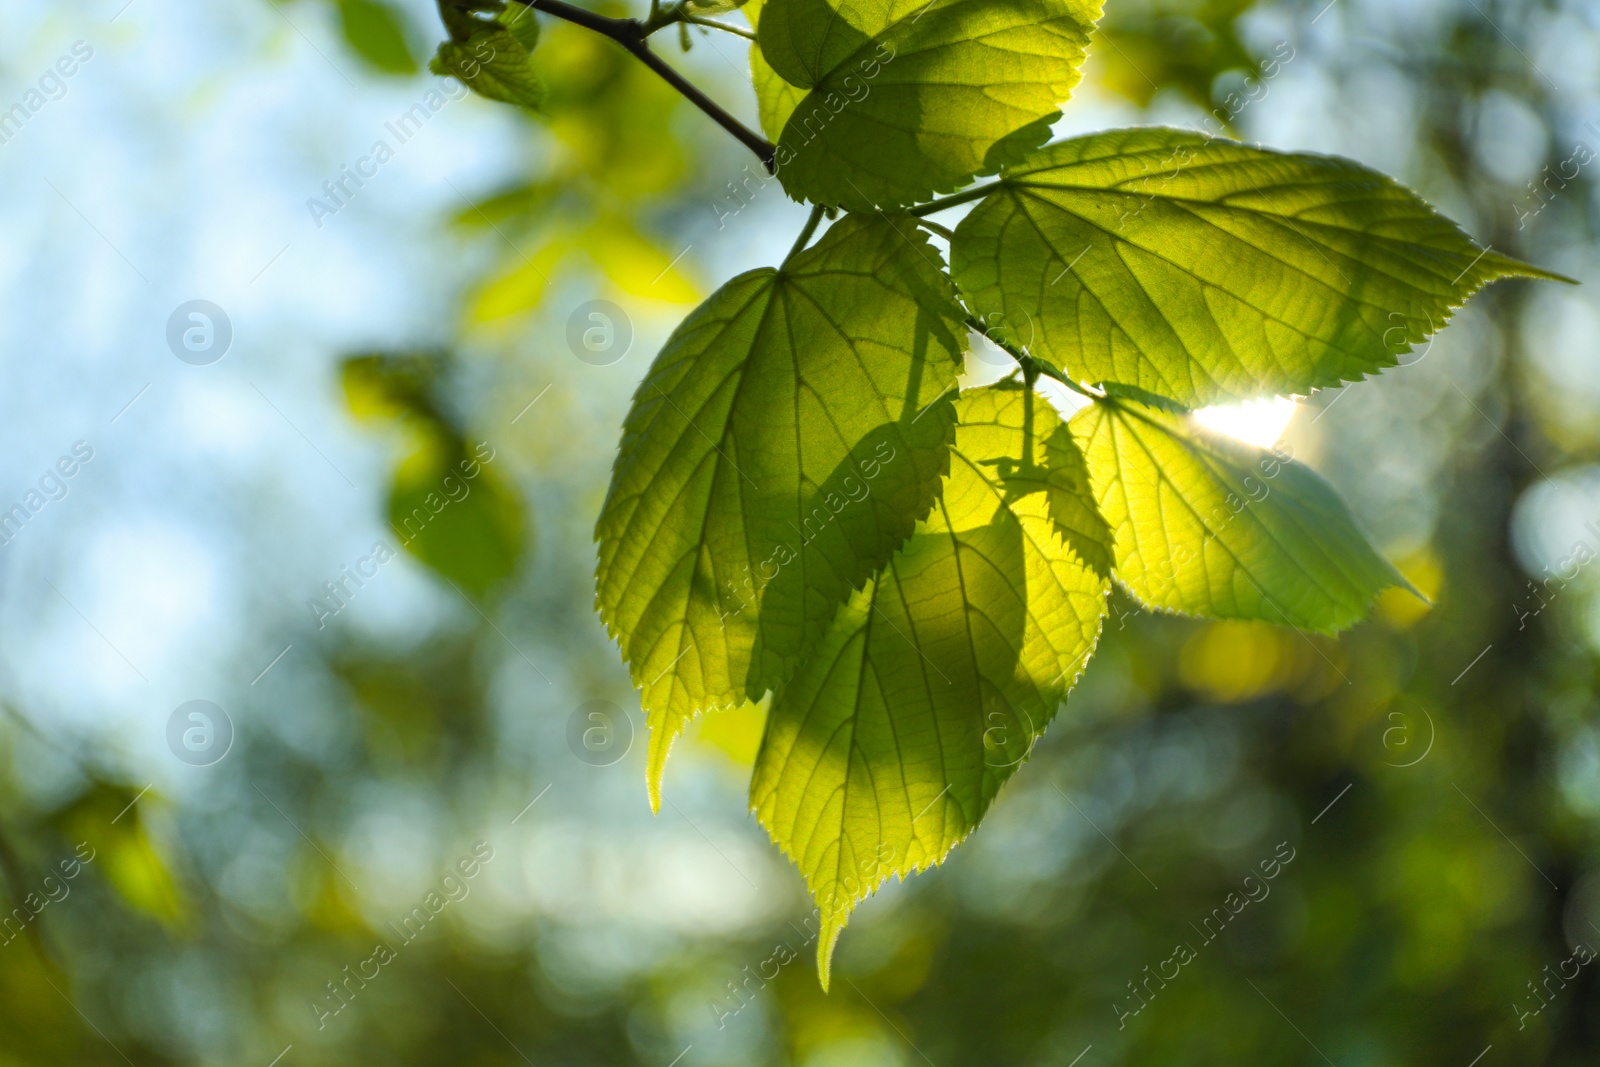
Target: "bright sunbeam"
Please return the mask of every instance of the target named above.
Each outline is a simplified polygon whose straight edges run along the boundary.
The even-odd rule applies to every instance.
[[[1298,407],[1296,400],[1285,397],[1272,397],[1253,400],[1237,404],[1213,406],[1196,411],[1194,417],[1202,425],[1211,430],[1258,447],[1270,448],[1280,440]]]

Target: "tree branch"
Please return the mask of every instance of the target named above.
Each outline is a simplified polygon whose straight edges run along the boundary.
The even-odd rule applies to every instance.
[[[515,0],[533,9],[583,27],[611,39],[632,54],[758,156],[768,173],[775,173],[775,145],[747,127],[682,76],[648,47],[645,25],[636,19],[624,19],[602,16],[561,0]]]

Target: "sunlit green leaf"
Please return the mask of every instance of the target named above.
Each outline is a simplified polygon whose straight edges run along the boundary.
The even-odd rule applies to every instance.
[[[1089,35],[1100,12],[1099,0],[767,0],[758,32],[762,55],[778,77],[809,92],[789,116],[778,142],[778,174],[794,197],[859,210],[872,206],[906,205],[961,186],[977,174],[991,173],[1041,143],[1077,81]]]
[[[1336,492],[1313,470],[1280,454],[1246,445],[1203,430],[1189,418],[1122,398],[1094,402],[1071,419],[1070,428],[1083,453],[1099,508],[1115,537],[1116,578],[1141,602],[1153,608],[1216,618],[1259,619],[1329,634],[1362,619],[1377,593],[1390,586],[1408,586],[1403,577],[1369,544]]]
[[[1102,577],[1109,576],[1114,563],[1115,553],[1113,535],[1099,509],[1094,495],[1085,461],[1067,426],[1062,423],[1045,440],[1047,474],[1045,480],[1051,517],[1063,541],[1073,549],[1083,561]]]
[[[752,43],[749,51],[752,79],[757,98],[758,112],[762,129],[770,139],[777,142],[790,115],[806,94],[807,90],[790,84],[779,75],[764,58],[759,42]],[[759,31],[759,18],[765,0],[750,0],[742,8],[751,25]]]
[[[1513,275],[1555,277],[1482,249],[1413,193],[1377,172],[1339,158],[1277,153],[1178,129],[1140,128],[1096,134],[1049,146],[1003,174],[1002,184],[958,224],[952,247],[952,274],[980,317],[1004,321],[1015,340],[1085,381],[1125,381],[1193,406],[1266,394],[1303,393],[1378,372],[1446,322],[1453,308],[1490,280]]]
[[[781,685],[848,595],[885,562],[931,505],[947,460],[952,391],[965,334],[937,253],[904,218],[845,218],[781,268],[751,271],[729,282],[683,322],[665,345],[636,393],[597,530],[600,549],[598,604],[640,687],[650,728],[649,783],[654,803],[670,743],[696,713],[749,700]]]
[[[539,40],[540,28],[533,8],[514,1],[509,0],[506,10],[497,18],[530,55]]]
[[[1061,425],[1042,399],[1035,398],[1035,431],[1030,450],[1024,448],[1024,391],[1015,382],[964,393],[957,405],[960,422],[941,501],[876,580],[851,597],[824,640],[773,702],[751,786],[752,805],[775,840],[798,864],[822,913],[818,963],[825,986],[834,942],[855,905],[889,878],[935,865],[976,826],[1000,788],[1026,756],[1092,652],[1100,629],[1110,583],[1079,560],[1058,537],[1046,495],[1030,470],[1047,462],[1046,440]]]

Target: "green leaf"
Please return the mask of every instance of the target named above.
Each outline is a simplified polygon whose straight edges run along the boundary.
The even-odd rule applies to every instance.
[[[850,217],[835,224],[815,247],[794,255],[782,268],[751,271],[729,282],[681,324],[661,351],[635,395],[599,524],[598,606],[630,665],[651,728],[648,777],[652,805],[658,805],[662,770],[671,742],[695,714],[753,699],[782,684],[852,590],[879,569],[931,506],[947,461],[953,389],[966,332],[938,254],[905,217]]]
[[[1060,536],[1094,572],[1103,577],[1109,577],[1114,566],[1115,550],[1112,532],[1100,512],[1092,488],[1086,463],[1067,426],[1061,423],[1045,440],[1047,474],[1045,480],[1048,493],[1049,512]]]
[[[1445,324],[1452,310],[1483,284],[1507,276],[1557,277],[1481,249],[1455,226],[1394,180],[1345,159],[1306,154],[1282,154],[1175,129],[1141,128],[1096,134],[1048,146],[1003,174],[1000,187],[958,224],[951,252],[953,277],[981,319],[1003,321],[1029,351],[1060,364],[1080,380],[1125,382],[1194,406],[1263,395],[1307,392],[1376,373]]]
[[[1072,418],[1069,427],[1084,456],[1099,509],[1114,534],[1116,576],[1135,598],[1149,607],[1212,618],[1257,619],[1331,634],[1362,619],[1376,594],[1388,586],[1411,587],[1367,541],[1342,500],[1315,471],[1284,456],[1212,434],[1185,417],[1122,398],[1092,402]]]
[[[757,31],[761,53],[778,78],[809,91],[788,118],[777,141],[778,174],[795,199],[856,209],[913,204],[1017,160],[1042,141],[1077,81],[1089,35],[1100,12],[1099,0],[768,0]]]
[[[759,42],[759,18],[765,0],[749,0],[742,8],[752,27],[758,31],[758,41],[752,44],[749,52],[753,87],[756,92],[760,124],[768,138],[777,142],[789,117],[808,91],[790,84],[774,71],[763,55]]]
[[[442,42],[429,68],[436,74],[455,77],[474,92],[486,98],[537,110],[542,104],[544,89],[526,49],[517,35],[497,25],[485,24],[485,28],[475,30],[466,41]]]
[[[388,74],[409,75],[418,72],[419,64],[406,39],[402,17],[390,5],[373,0],[338,0],[338,10],[342,32],[351,49],[374,69]]]
[[[539,39],[540,28],[533,8],[512,1],[499,19],[501,23],[523,47],[528,54],[532,53]]]
[[[822,914],[817,963],[826,987],[834,944],[853,907],[893,875],[905,876],[937,863],[978,824],[1000,788],[1027,755],[1095,648],[1110,584],[1068,551],[1057,536],[1045,494],[1015,482],[1024,458],[1024,391],[1011,382],[962,394],[957,404],[959,422],[942,499],[881,574],[840,610],[828,635],[773,702],[751,785],[752,806],[773,838],[798,865]],[[1045,442],[1061,424],[1040,398],[1030,458],[1036,467],[1047,460]]]

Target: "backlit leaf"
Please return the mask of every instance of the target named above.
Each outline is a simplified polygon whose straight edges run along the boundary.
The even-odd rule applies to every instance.
[[[790,84],[779,75],[765,59],[758,41],[752,44],[749,51],[752,79],[757,98],[759,117],[762,129],[768,138],[777,142],[790,115],[808,90]],[[759,18],[765,0],[750,0],[744,6],[743,10],[752,27],[759,31]]]
[[[1444,324],[1453,310],[1483,284],[1507,276],[1557,277],[1483,250],[1411,191],[1375,171],[1336,157],[1279,153],[1176,129],[1140,128],[1096,134],[1048,146],[1003,173],[1001,185],[958,224],[951,251],[953,277],[980,317],[1006,322],[1017,339],[1081,380],[1126,382],[1193,406],[1269,394],[1302,394],[1380,371]]]
[[[1010,382],[963,394],[957,404],[959,425],[941,501],[881,574],[841,610],[824,640],[773,702],[751,785],[751,803],[774,839],[798,864],[822,913],[818,963],[825,986],[833,947],[853,907],[892,875],[904,876],[937,863],[977,825],[1001,786],[1024,759],[1088,659],[1100,632],[1109,582],[1079,560],[1058,537],[1047,498],[1024,458],[1024,389]],[[1061,425],[1042,398],[1037,398],[1031,466],[1047,462],[1046,440]]]
[[[966,334],[937,253],[903,217],[845,218],[781,268],[755,270],[733,279],[682,323],[661,351],[635,395],[599,524],[598,604],[604,620],[623,648],[650,724],[649,785],[654,804],[670,743],[694,714],[760,697],[783,683],[850,593],[881,567],[931,505],[947,461],[953,387]]]
[[[961,186],[978,174],[991,173],[1043,142],[1077,80],[1089,35],[1100,12],[1099,0],[767,0],[758,31],[761,54],[778,78],[809,91],[787,119],[778,142],[778,174],[793,197],[852,209],[909,204]]]
[[[1408,586],[1403,577],[1367,542],[1341,498],[1315,471],[1280,454],[1239,443],[1200,428],[1189,418],[1123,398],[1094,402],[1072,418],[1070,428],[1083,453],[1099,508],[1115,537],[1116,578],[1141,602],[1153,608],[1215,618],[1259,619],[1330,634],[1362,619],[1377,593],[1390,586]]]

